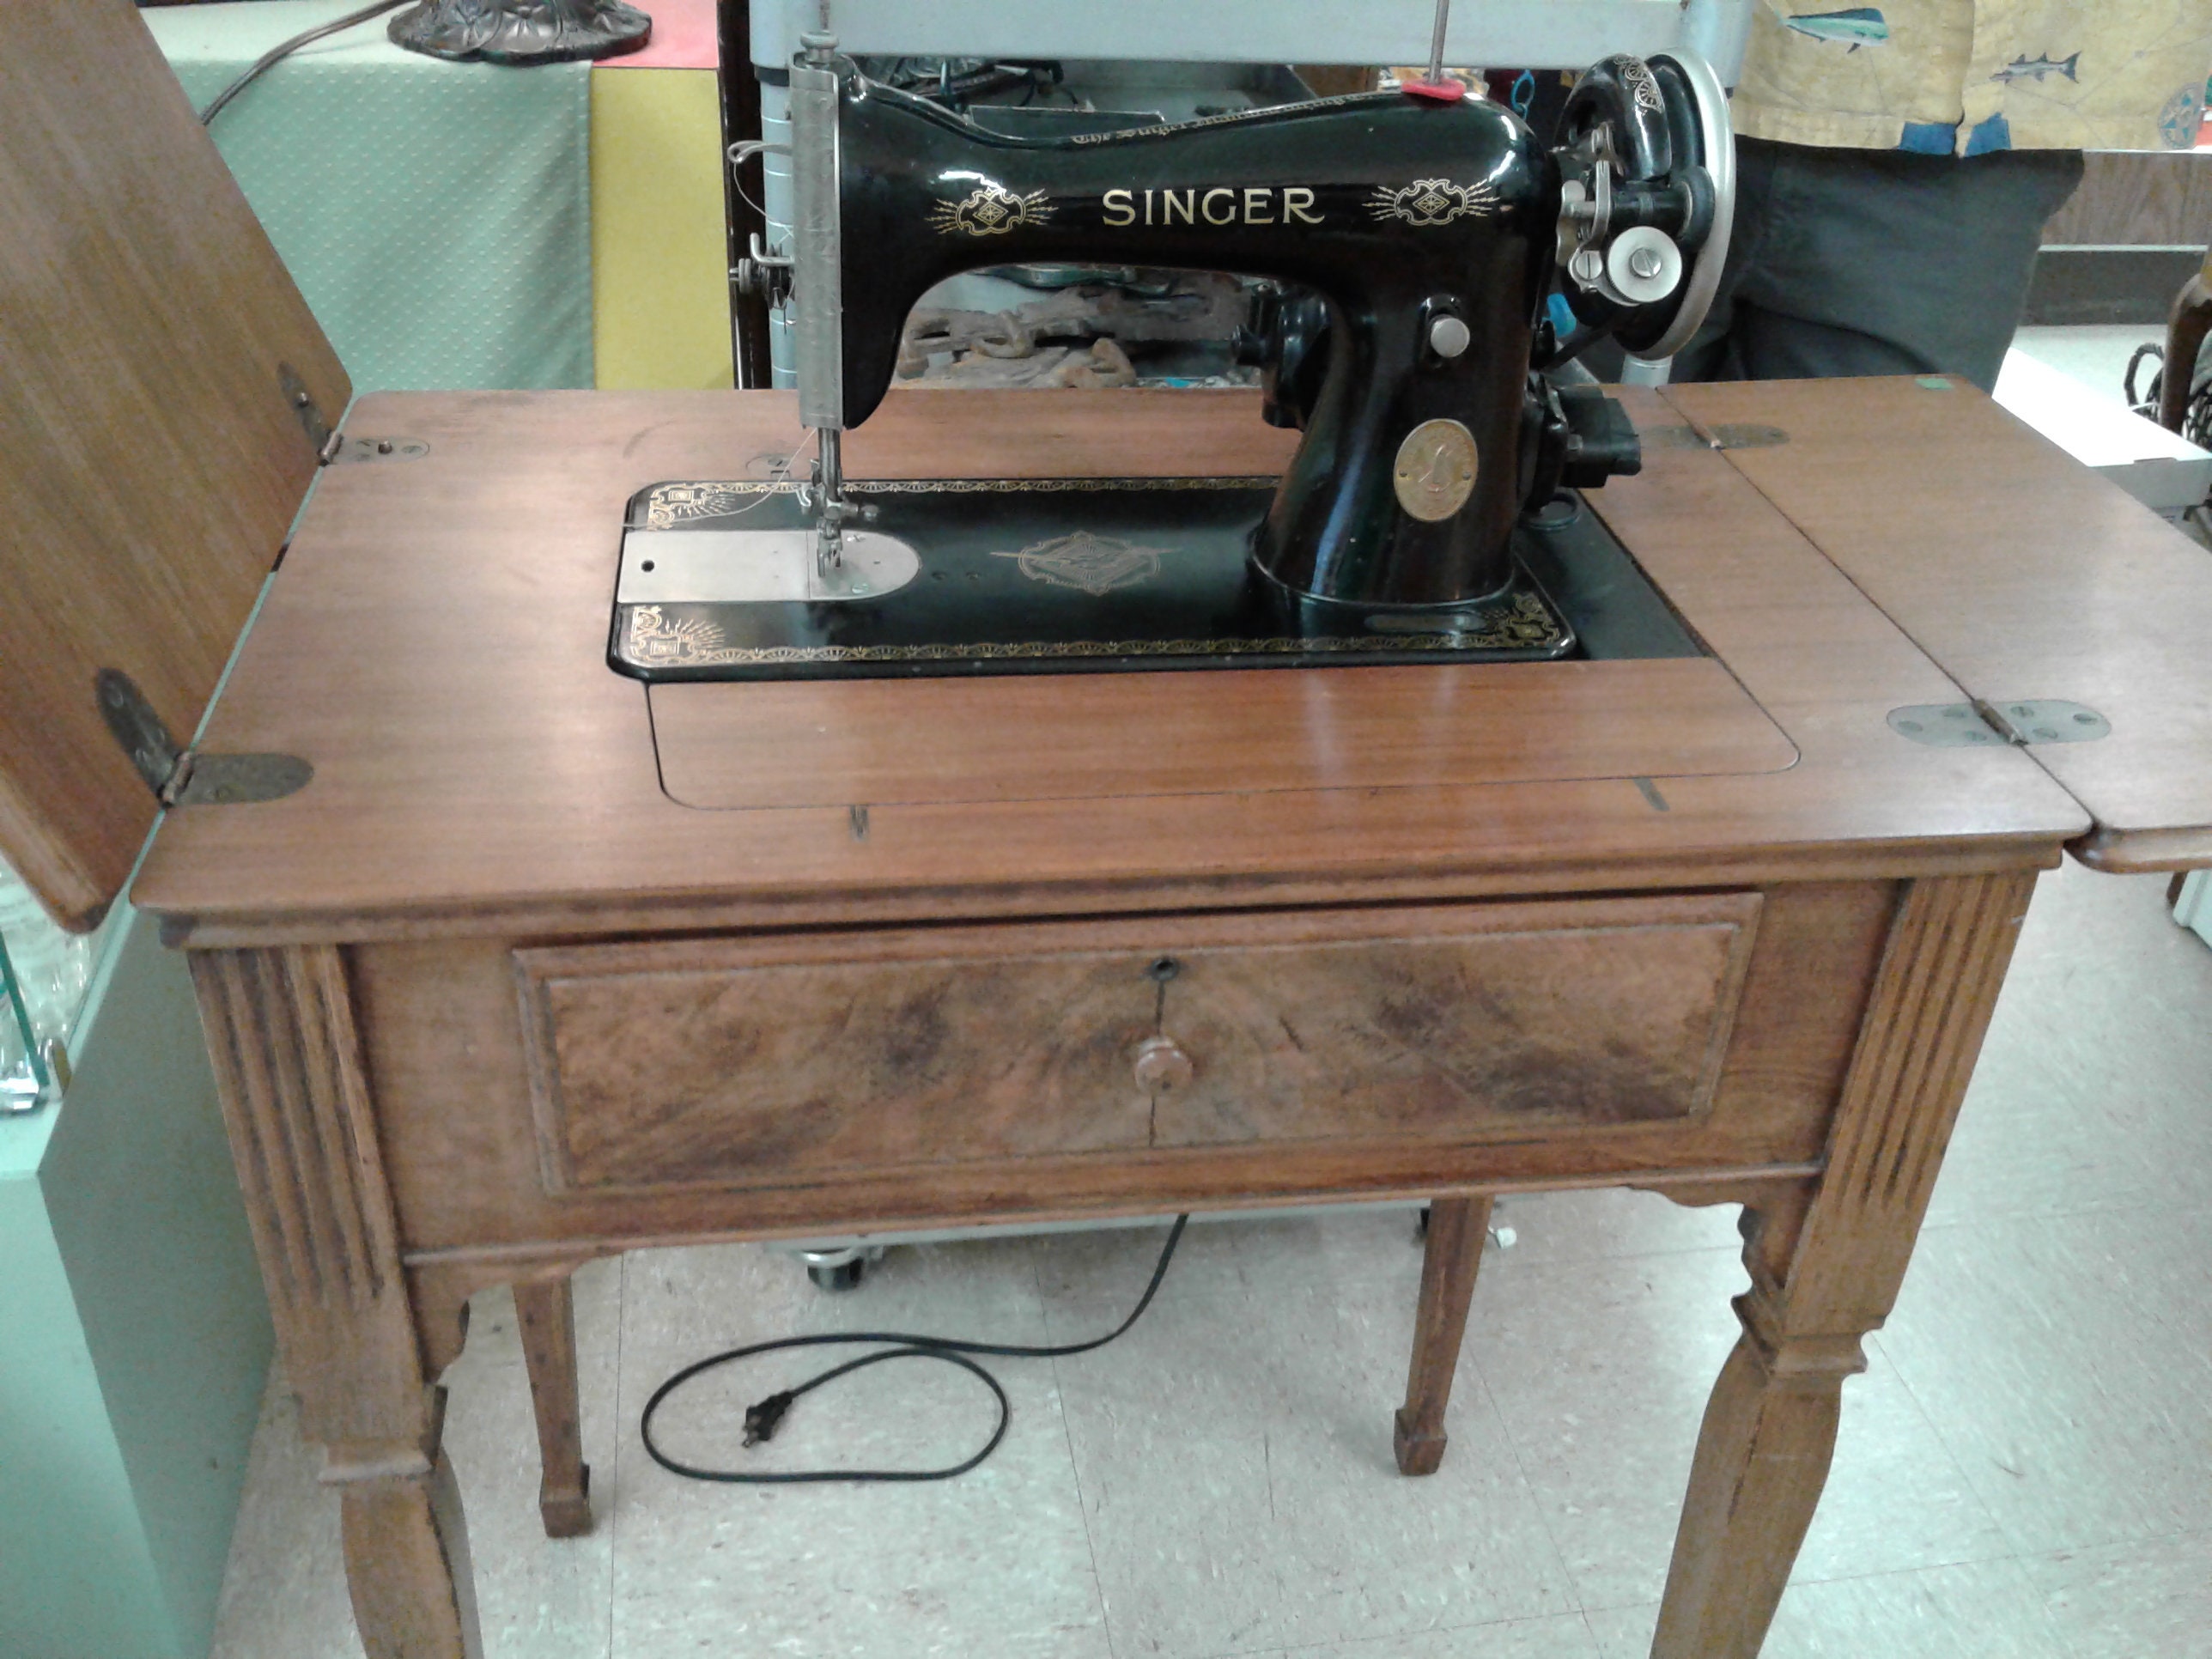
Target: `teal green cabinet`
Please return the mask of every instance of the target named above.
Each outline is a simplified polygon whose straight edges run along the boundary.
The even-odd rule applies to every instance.
[[[149,919],[116,916],[73,1040],[75,1073],[61,1099],[32,1112],[0,1118],[0,1655],[19,1659],[203,1659],[210,1645],[216,1603],[273,1339],[182,954],[162,950]]]

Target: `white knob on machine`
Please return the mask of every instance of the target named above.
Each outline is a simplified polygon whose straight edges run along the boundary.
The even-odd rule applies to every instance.
[[[1611,285],[1626,302],[1637,305],[1649,304],[1668,297],[1679,285],[1684,270],[1684,259],[1677,244],[1663,232],[1649,225],[1628,228],[1613,239],[1605,253],[1605,270]]]

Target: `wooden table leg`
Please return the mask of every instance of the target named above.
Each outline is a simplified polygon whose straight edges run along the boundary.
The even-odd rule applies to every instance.
[[[555,1279],[519,1283],[513,1287],[541,1451],[540,1513],[548,1537],[564,1538],[581,1535],[590,1531],[592,1518],[588,1496],[590,1471],[581,1455],[578,1374],[571,1279],[565,1274]]]
[[[459,1490],[441,1447],[443,1395],[426,1380],[342,953],[331,946],[192,951],[191,966],[223,1110],[289,1382],[300,1399],[301,1433],[325,1449],[324,1481],[339,1488],[349,1584],[366,1659],[480,1659],[481,1649]]]
[[[389,1449],[386,1457],[341,1464],[333,1448],[321,1478],[340,1488],[343,1547],[351,1602],[368,1659],[482,1659],[465,1526],[457,1481],[440,1444],[444,1391],[435,1389],[423,1444]]]
[[[1396,1413],[1393,1446],[1401,1474],[1422,1476],[1437,1471],[1447,1443],[1443,1422],[1493,1202],[1486,1196],[1437,1199],[1431,1206],[1406,1404]]]
[[[1653,1659],[1752,1659],[1759,1651],[1825,1483],[1837,1431],[1842,1378],[1865,1367],[1860,1341],[1892,1308],[2033,887],[2032,873],[1918,881],[1907,889],[1890,933],[1832,1127],[1826,1172],[1789,1195],[1779,1195],[1743,1218],[1752,1290],[1735,1301],[1744,1332],[1719,1377],[1704,1420],[1652,1650]]]

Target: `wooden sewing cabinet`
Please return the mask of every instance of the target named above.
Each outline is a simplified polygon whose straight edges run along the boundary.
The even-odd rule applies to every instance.
[[[457,1659],[477,1650],[459,1494],[440,1447],[440,1390],[472,1291],[514,1285],[538,1413],[548,1528],[588,1527],[567,1275],[589,1258],[642,1245],[1391,1197],[1435,1201],[1397,1454],[1408,1474],[1433,1470],[1492,1194],[1613,1183],[1747,1206],[1743,1333],[1705,1418],[1654,1652],[1668,1659],[1747,1659],[1757,1651],[1823,1484],[1844,1381],[1893,1303],[2036,876],[2068,849],[2111,869],[2181,868],[2212,855],[2212,715],[2199,642],[2212,636],[2212,571],[2200,550],[1966,387],[1936,380],[1632,391],[1646,465],[1591,501],[1711,652],[1693,660],[641,687],[603,661],[622,503],[657,480],[742,477],[795,440],[793,403],[775,393],[463,393],[368,397],[325,447],[315,416],[348,408],[343,375],[120,0],[26,0],[0,21],[0,94],[16,172],[0,175],[0,264],[40,325],[8,334],[0,471],[11,527],[0,840],[60,913],[88,917],[120,889],[155,803],[94,706],[98,671],[121,670],[173,731],[191,732],[309,481],[311,496],[133,890],[191,957],[289,1377],[342,1507],[354,1605],[372,1659]],[[1288,453],[1243,393],[898,393],[848,445],[859,477],[1264,473]],[[2110,722],[2096,741],[1930,746],[1892,721],[1904,708],[2070,698]],[[304,760],[313,781],[280,799],[224,801],[226,756]]]

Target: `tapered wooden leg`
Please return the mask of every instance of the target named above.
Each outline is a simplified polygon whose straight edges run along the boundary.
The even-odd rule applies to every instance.
[[[452,1469],[441,1447],[434,1443],[426,1449],[401,1449],[380,1471],[374,1464],[330,1465],[324,1477],[341,1490],[342,1537],[350,1598],[368,1659],[482,1659],[461,1498]]]
[[[556,1279],[514,1285],[514,1292],[541,1451],[540,1512],[547,1535],[556,1539],[582,1535],[590,1530],[592,1517],[588,1496],[590,1471],[581,1455],[577,1361],[571,1280],[565,1275]]]
[[[441,1447],[443,1392],[428,1385],[342,951],[331,946],[192,951],[191,963],[205,1033],[287,1376],[300,1401],[301,1433],[325,1450],[324,1481],[337,1489],[349,1589],[366,1659],[480,1659],[481,1650],[459,1491]]]
[[[1843,1378],[1863,1368],[1861,1341],[1893,1305],[2033,887],[2032,873],[1917,881],[1905,893],[1894,921],[1832,1122],[1825,1171],[1802,1187],[1775,1194],[1744,1216],[1751,1290],[1735,1302],[1744,1333],[1722,1370],[1704,1420],[1653,1646],[1652,1659],[1754,1659],[1762,1644],[1825,1483],[1836,1437]]]
[[[1426,1475],[1437,1471],[1447,1443],[1443,1422],[1493,1202],[1488,1196],[1437,1200],[1431,1203],[1406,1404],[1396,1413],[1394,1446],[1398,1468],[1406,1475]]]
[[[1856,1338],[1815,1358],[1771,1348],[1748,1328],[1722,1370],[1704,1420],[1653,1653],[1666,1659],[1748,1659],[1758,1653],[1823,1490],[1836,1438],[1843,1376],[1863,1368]]]

